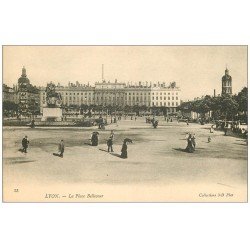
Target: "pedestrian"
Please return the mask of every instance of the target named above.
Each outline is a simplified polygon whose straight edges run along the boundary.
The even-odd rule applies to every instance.
[[[213,133],[214,127],[214,125],[211,125],[210,129],[210,133]]]
[[[27,150],[29,142],[27,135],[22,139],[22,148],[23,146],[22,152],[27,153]]]
[[[211,141],[211,137],[209,135],[208,137],[208,143],[212,142]]]
[[[135,120],[136,122],[137,118],[135,115]]]
[[[64,142],[62,139],[58,146],[58,152],[59,156],[63,158],[64,150]]]
[[[107,141],[108,151],[109,152],[111,152],[109,151],[114,152],[113,149],[113,141],[111,135]]]
[[[227,134],[228,129],[227,126],[224,126],[224,136],[228,135]]]
[[[196,137],[194,133],[191,138],[192,144],[194,148],[195,151],[196,143]]]
[[[127,145],[125,140],[124,140],[121,151],[121,158],[125,159],[125,158],[129,157],[127,155]]]
[[[114,130],[111,130],[110,136],[112,140],[113,142],[114,140]]]
[[[185,150],[189,153],[193,153],[195,149],[194,148],[192,141],[192,136],[190,133],[189,136],[187,140],[187,144],[188,142],[186,149]]]
[[[36,120],[32,119],[30,127],[33,128],[35,128],[35,121]]]
[[[92,146],[98,146],[98,134],[100,133],[96,132],[93,132],[91,138]]]
[[[158,126],[158,121],[156,120],[152,123],[154,128],[157,128]]]

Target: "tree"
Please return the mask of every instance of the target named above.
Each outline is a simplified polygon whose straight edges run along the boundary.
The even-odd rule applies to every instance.
[[[235,98],[239,106],[239,111],[242,112],[246,113],[248,108],[248,88],[246,87],[244,87],[238,94]]]
[[[234,116],[238,113],[239,105],[233,97],[229,95],[222,95],[219,100],[220,101],[220,105],[219,106],[221,110],[220,111],[220,112],[222,116],[221,118],[228,119],[233,119]]]
[[[3,113],[6,115],[12,114],[13,116],[13,113],[17,113],[18,109],[18,105],[13,102],[9,101],[4,101],[3,104]]]

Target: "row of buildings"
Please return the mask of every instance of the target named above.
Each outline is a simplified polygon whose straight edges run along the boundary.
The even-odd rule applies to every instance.
[[[55,87],[55,91],[61,95],[62,99],[62,105],[65,107],[73,107],[76,109],[82,105],[89,106],[101,106],[105,107],[116,106],[122,107],[129,106],[143,106],[149,109],[152,108],[159,108],[167,113],[175,113],[177,108],[181,103],[181,89],[177,86],[175,82],[168,83],[154,83],[150,82],[128,83],[123,83],[116,80],[113,82],[103,80],[102,82],[96,82],[92,87],[90,84],[70,83],[65,87],[58,83]],[[3,101],[17,103],[22,113],[27,113],[31,110],[43,113],[43,107],[47,106],[46,99],[46,87],[39,87],[33,86],[27,76],[25,68],[23,66],[21,76],[18,80],[18,83],[11,88],[4,84],[3,85]],[[225,73],[222,78],[222,94],[232,94],[232,78],[229,74],[229,70],[226,68]]]
[[[113,106],[125,107],[126,106],[144,106],[148,108],[163,108],[166,112],[175,113],[177,108],[180,104],[181,98],[181,91],[175,82],[168,84],[164,83],[140,82],[135,84],[129,83],[121,83],[116,80],[113,82],[103,80],[102,82],[96,82],[93,87],[90,84],[70,83],[66,86],[62,86],[59,82],[56,86],[56,92],[60,94],[62,98],[62,104],[66,107],[78,107],[85,105],[92,106],[92,105],[108,107]],[[32,85],[27,77],[26,70],[23,66],[21,77],[18,79],[18,83],[11,88],[4,85],[3,89],[4,95],[3,101],[10,100],[22,106],[24,113],[29,109],[30,105],[38,105],[41,113],[42,113],[43,107],[46,107],[46,87],[40,87],[38,88]]]

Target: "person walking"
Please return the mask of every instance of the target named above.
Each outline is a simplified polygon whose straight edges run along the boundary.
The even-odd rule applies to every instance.
[[[27,149],[29,144],[29,141],[27,135],[22,139],[22,148],[23,146],[22,152],[27,153]]]
[[[64,142],[62,139],[58,146],[58,152],[59,156],[63,158],[64,150]]]
[[[111,135],[107,141],[108,151],[109,152],[111,152],[109,151],[114,152],[113,149],[113,141]]]

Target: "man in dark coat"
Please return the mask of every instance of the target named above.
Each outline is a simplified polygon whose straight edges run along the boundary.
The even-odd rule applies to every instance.
[[[109,151],[114,152],[113,149],[113,141],[111,137],[111,135],[107,141],[108,151],[109,152],[111,152]]]
[[[29,144],[28,138],[26,135],[22,140],[22,145],[24,154],[25,153],[27,153],[28,144]]]

